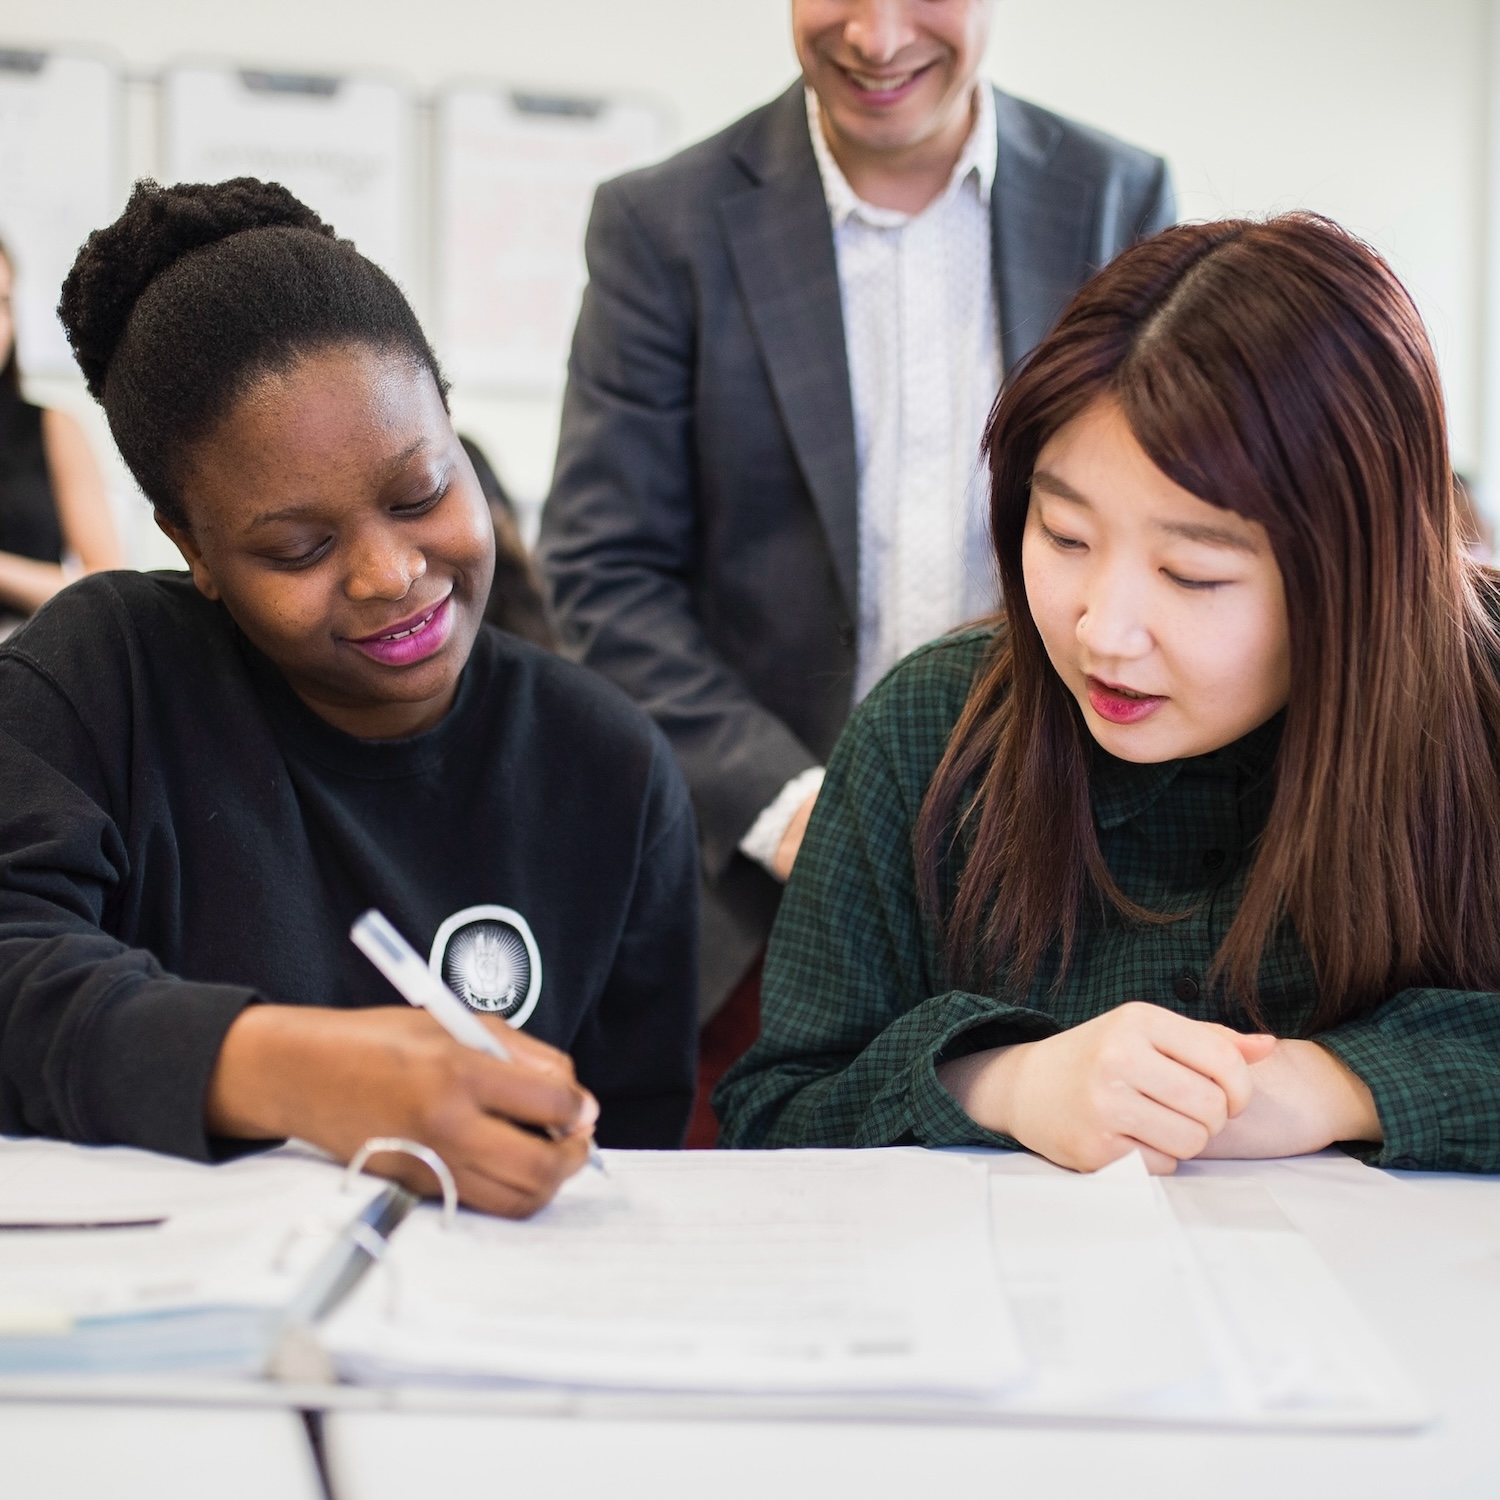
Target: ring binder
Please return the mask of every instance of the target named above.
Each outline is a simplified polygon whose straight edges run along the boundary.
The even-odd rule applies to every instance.
[[[381,1262],[387,1252],[389,1237],[418,1201],[414,1194],[392,1183],[349,1223],[280,1319],[266,1358],[265,1373],[274,1380],[294,1384],[328,1384],[336,1379],[334,1368],[319,1340],[315,1326],[348,1295],[370,1267]],[[450,1169],[437,1152],[419,1142],[393,1137],[372,1137],[363,1142],[348,1164],[341,1180],[340,1192],[347,1193],[371,1156],[385,1152],[404,1153],[424,1162],[437,1176],[443,1193],[442,1223],[445,1229],[456,1219],[457,1187]]]
[[[445,1229],[451,1227],[456,1217],[458,1198],[455,1180],[447,1164],[435,1150],[421,1143],[404,1138],[386,1137],[373,1137],[366,1140],[351,1159],[345,1171],[343,1187],[346,1192],[372,1155],[391,1152],[409,1155],[421,1161],[431,1169],[439,1180],[443,1199],[442,1222]]]

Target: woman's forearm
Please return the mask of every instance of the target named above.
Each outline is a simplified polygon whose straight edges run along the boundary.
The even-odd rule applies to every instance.
[[[60,565],[35,560],[6,552],[0,552],[0,608],[27,615],[34,613],[70,580]]]
[[[116,533],[105,482],[81,427],[68,413],[50,408],[43,412],[42,422],[45,453],[66,551],[78,558],[85,572],[124,567],[126,562]]]

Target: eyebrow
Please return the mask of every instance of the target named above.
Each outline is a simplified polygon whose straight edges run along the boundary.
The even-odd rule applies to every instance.
[[[1209,523],[1159,521],[1152,524],[1160,531],[1196,543],[1221,546],[1254,555],[1260,551],[1253,539],[1234,529]],[[1043,489],[1063,500],[1093,509],[1093,503],[1083,494],[1053,472],[1038,469],[1032,476],[1032,487]]]
[[[1075,489],[1064,480],[1050,471],[1038,469],[1033,472],[1031,483],[1033,488],[1040,488],[1046,490],[1064,500],[1083,505],[1092,509],[1092,504],[1085,495]]]
[[[297,520],[314,513],[317,508],[315,502],[300,506],[293,506],[274,511],[264,512],[257,515],[248,523],[247,530],[252,530],[276,522]]]
[[[254,530],[264,525],[286,521],[295,521],[317,512],[319,505],[315,501],[256,514],[247,525],[247,530]],[[408,461],[419,452],[426,442],[425,438],[418,438],[390,461],[389,468],[393,470]]]
[[[1231,529],[1208,524],[1177,522],[1156,522],[1157,529],[1189,541],[1220,546],[1251,554],[1257,554],[1259,549],[1251,538]]]

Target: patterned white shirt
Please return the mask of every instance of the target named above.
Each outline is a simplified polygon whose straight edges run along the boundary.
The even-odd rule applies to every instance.
[[[809,129],[833,229],[853,405],[858,479],[859,591],[855,702],[909,651],[995,606],[997,587],[987,531],[988,476],[979,460],[979,442],[1001,378],[1001,352],[993,281],[990,201],[996,172],[997,142],[993,93],[979,82],[972,130],[943,192],[918,214],[879,208],[858,198],[828,148],[814,91],[806,92]],[[769,867],[796,807],[821,783],[815,769],[790,783],[755,821],[739,848]]]
[[[856,196],[827,146],[814,93],[808,91],[809,125],[834,231],[853,407],[858,469],[860,589],[855,702],[908,652],[994,606],[996,587],[987,534],[988,477],[979,461],[979,442],[1000,381],[1000,351],[993,281],[990,201],[998,147],[992,91],[979,84],[973,129],[943,192],[917,215],[874,207]]]

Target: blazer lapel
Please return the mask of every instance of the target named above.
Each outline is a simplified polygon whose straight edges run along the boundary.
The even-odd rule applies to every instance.
[[[995,89],[998,142],[996,175],[991,201],[994,267],[1005,370],[1012,371],[1056,322],[1079,286],[1097,267],[1091,263],[1090,243],[1096,191],[1087,180],[1061,173],[1050,163],[1062,133],[1051,121],[1026,114],[1011,97]]]
[[[828,540],[837,576],[851,620],[858,611],[857,462],[842,310],[831,225],[807,127],[802,85],[799,81],[758,123],[759,128],[737,143],[733,154],[752,179],[750,186],[721,200],[719,214],[733,268],[784,426]]]
[[[831,226],[806,123],[803,87],[799,80],[731,149],[750,180],[745,188],[720,200],[719,215],[735,274],[785,429],[822,523],[851,619],[858,610],[857,460],[841,302]],[[995,185],[991,197],[993,262],[1005,369],[1012,370],[1056,322],[1077,288],[1095,270],[1089,249],[1096,194],[1090,181],[1060,172],[1050,161],[1062,136],[1059,127],[1022,111],[1015,99],[995,90],[998,148]]]

